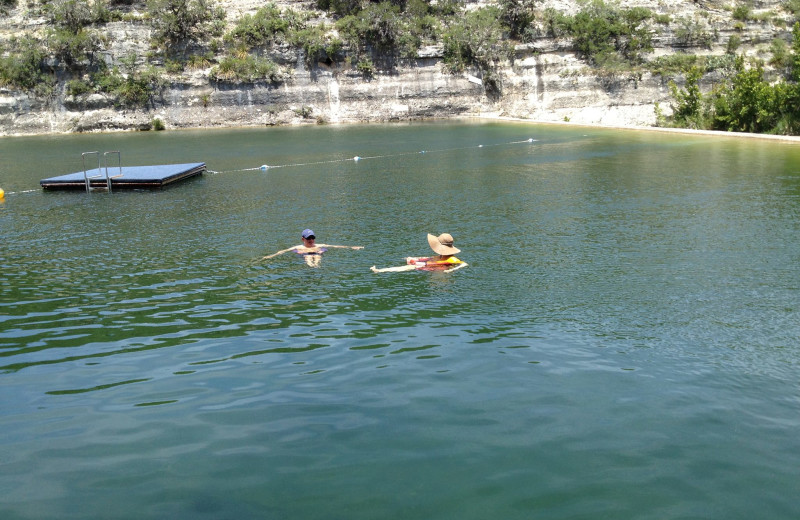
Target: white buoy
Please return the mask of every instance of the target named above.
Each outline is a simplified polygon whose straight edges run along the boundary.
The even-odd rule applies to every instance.
[[[358,162],[361,158],[359,156],[355,156],[354,158],[353,156],[353,160],[356,162]]]
[[[260,169],[261,171],[265,171],[270,168],[269,167],[268,165],[264,164],[265,165],[261,165]]]

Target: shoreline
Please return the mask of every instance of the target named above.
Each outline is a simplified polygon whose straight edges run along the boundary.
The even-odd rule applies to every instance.
[[[644,126],[633,125],[631,126],[565,122],[536,120],[503,116],[469,116],[469,118],[526,123],[541,125],[551,125],[616,130],[625,130],[657,132],[692,135],[700,135],[716,137],[730,137],[750,139],[759,139],[800,143],[800,136],[750,133],[709,130],[703,130],[683,128]]]
[[[634,125],[628,126],[531,119],[494,115],[478,115],[464,115],[444,118],[414,119],[395,121],[363,121],[328,123],[322,126],[338,126],[384,124],[409,124],[429,122],[441,122],[465,120],[476,120],[521,123],[533,125],[547,125],[612,130],[658,132],[701,136],[720,137],[727,137],[776,141],[790,143],[800,143],[800,136],[765,134],[681,128]],[[267,125],[220,125],[174,128],[163,132],[180,131],[228,130],[261,128],[318,126],[317,122],[300,122],[298,123],[271,126]],[[0,139],[13,138],[84,135],[103,134],[135,133],[144,131],[131,128],[127,129],[86,132],[65,132],[17,133],[0,134]],[[157,133],[162,131],[148,130]]]

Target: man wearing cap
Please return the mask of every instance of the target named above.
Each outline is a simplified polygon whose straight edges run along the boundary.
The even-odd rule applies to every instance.
[[[442,233],[438,237],[431,234],[427,234],[427,239],[430,246],[437,255],[433,257],[407,257],[405,266],[392,267],[379,269],[374,266],[370,267],[373,272],[396,272],[416,270],[422,270],[429,271],[438,270],[447,272],[467,266],[468,264],[453,256],[461,251],[453,246],[453,237],[448,233]]]
[[[315,233],[310,229],[304,229],[301,234],[302,244],[286,249],[277,252],[267,256],[262,257],[262,260],[267,259],[292,251],[303,256],[306,264],[312,267],[319,267],[322,254],[329,248],[347,248],[356,250],[363,249],[363,246],[348,246],[321,244],[315,244]]]

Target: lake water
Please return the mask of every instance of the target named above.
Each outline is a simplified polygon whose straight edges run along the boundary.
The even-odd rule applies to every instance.
[[[0,186],[7,192],[0,213],[0,518],[13,519],[601,519],[797,519],[800,507],[800,145],[783,142],[509,123],[432,123],[5,138],[0,141]],[[126,166],[204,161],[214,172],[159,191],[42,192],[39,179],[82,170],[80,152],[120,150]],[[469,267],[450,273],[372,273],[368,267],[402,265],[406,255],[429,255],[426,233],[451,233]],[[297,244],[303,228],[314,228],[321,243],[364,246],[363,250],[331,249],[316,270],[291,253],[259,263],[259,257]]]

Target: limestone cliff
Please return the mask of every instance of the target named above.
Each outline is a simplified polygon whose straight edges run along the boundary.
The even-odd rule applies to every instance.
[[[308,64],[301,49],[286,48],[279,60],[291,75],[277,84],[215,82],[210,79],[210,67],[166,75],[166,85],[146,108],[120,109],[113,98],[104,94],[68,95],[64,81],[58,83],[54,94],[44,99],[11,87],[0,87],[0,135],[139,129],[149,128],[156,118],[168,128],[383,121],[478,115],[507,116],[543,121],[564,121],[621,126],[646,126],[656,124],[656,106],[669,114],[670,96],[667,77],[642,70],[611,74],[593,68],[576,53],[571,41],[539,36],[529,43],[516,45],[510,58],[496,64],[502,90],[489,97],[478,69],[454,75],[443,66],[441,46],[422,47],[414,60],[399,61],[389,70],[376,70],[367,78],[344,61]],[[731,3],[713,1],[663,0],[620,1],[621,6],[643,6],[670,19],[654,29],[654,49],[649,58],[681,52],[723,55],[733,35],[740,44],[736,52],[767,58],[770,43],[776,38],[789,42],[793,19],[778,0],[752,2],[753,12],[769,14],[741,22],[734,21]],[[114,64],[133,51],[144,57],[149,47],[150,26],[134,17],[131,21],[116,21],[102,25],[106,37],[105,60]],[[20,2],[0,24],[0,42],[27,31],[41,30],[45,20],[29,16],[29,3]],[[228,25],[265,4],[255,0],[219,0],[226,11]],[[548,7],[574,14],[579,1],[544,0],[536,4],[540,12]],[[703,27],[708,38],[696,44],[681,36],[680,23]],[[285,1],[283,5],[311,10],[310,3]]]

